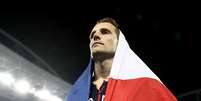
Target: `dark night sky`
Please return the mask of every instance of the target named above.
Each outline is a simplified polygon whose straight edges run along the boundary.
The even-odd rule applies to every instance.
[[[122,8],[117,7],[115,8],[98,9],[96,13],[91,9],[84,8],[78,10],[64,9],[60,10],[34,11],[1,11],[0,20],[0,28],[7,32],[33,51],[51,66],[63,80],[72,83],[74,83],[76,79],[82,72],[89,61],[89,53],[88,42],[89,44],[88,36],[96,20],[107,16],[112,17],[117,20],[123,33],[124,33],[131,47],[138,56],[151,68],[175,95],[178,95],[192,90],[199,89],[201,84],[198,82],[199,76],[199,67],[197,58],[198,56],[198,52],[197,48],[198,40],[196,40],[196,23],[198,19],[196,17],[197,13],[194,8],[169,7],[156,8],[158,7],[138,7]]]

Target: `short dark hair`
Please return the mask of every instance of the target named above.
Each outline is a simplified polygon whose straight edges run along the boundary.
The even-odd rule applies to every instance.
[[[103,18],[97,21],[96,24],[101,23],[105,23],[103,22],[111,23],[114,27],[115,25],[116,30],[115,30],[118,38],[119,34],[119,25],[114,19],[109,17],[104,17],[106,18]]]

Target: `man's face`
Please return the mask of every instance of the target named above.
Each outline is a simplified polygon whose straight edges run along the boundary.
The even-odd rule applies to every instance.
[[[114,54],[116,50],[117,42],[118,42],[117,35],[115,30],[116,28],[112,24],[105,22],[101,23],[99,23],[95,25],[91,32],[90,37],[90,44],[89,44],[92,57],[97,53],[101,53]]]

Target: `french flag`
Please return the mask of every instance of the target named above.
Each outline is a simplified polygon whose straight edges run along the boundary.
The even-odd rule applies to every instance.
[[[110,74],[105,96],[104,101],[177,101],[176,97],[170,92],[170,91],[162,82],[149,68],[130,48],[124,36],[120,30],[118,45],[117,46],[117,47],[113,61],[112,68]],[[81,76],[80,76],[71,89],[66,98],[66,101],[88,101],[89,96],[90,84],[93,72],[93,68],[91,68],[93,64],[93,62],[91,58],[89,64],[86,69]]]

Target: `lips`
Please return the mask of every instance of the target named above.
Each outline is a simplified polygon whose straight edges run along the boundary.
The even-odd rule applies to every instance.
[[[93,47],[98,44],[105,45],[103,43],[99,42],[94,42],[92,46]]]

